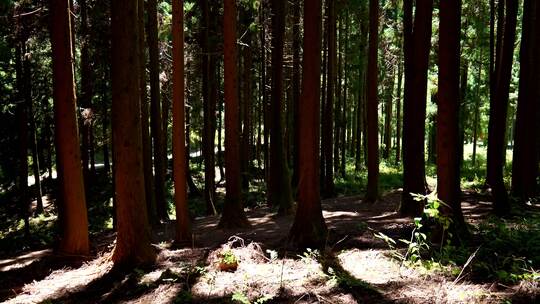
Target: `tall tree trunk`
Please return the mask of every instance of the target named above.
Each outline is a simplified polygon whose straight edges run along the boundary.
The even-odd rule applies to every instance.
[[[441,207],[443,214],[452,218],[452,230],[466,230],[463,215],[461,210],[460,189],[460,163],[458,150],[460,145],[459,140],[459,115],[460,93],[460,56],[461,0],[455,1],[441,1],[440,6],[439,55],[438,107],[437,116],[437,197],[445,203]],[[459,238],[459,234],[453,236]]]
[[[142,149],[141,123],[140,116],[139,68],[138,64],[140,54],[138,36],[138,8],[137,1],[119,0],[114,0],[111,7],[112,47],[112,102],[115,189],[117,232],[117,238],[112,258],[116,265],[135,265],[152,263],[155,259],[155,253],[150,244],[150,234],[146,209]]]
[[[328,28],[327,32],[328,36],[328,49],[327,72],[328,77],[327,84],[326,99],[323,111],[323,136],[322,141],[325,166],[325,171],[322,194],[326,197],[330,197],[334,195],[333,152],[333,116],[334,98],[336,79],[337,75],[335,71],[337,53],[336,50],[336,23],[335,0],[327,0],[328,12]]]
[[[405,68],[405,80],[403,114],[403,192],[400,213],[404,215],[415,216],[421,215],[423,211],[423,202],[415,201],[410,193],[422,194],[426,193],[425,176],[425,157],[424,159],[426,106],[427,90],[427,77],[431,39],[433,0],[417,0],[413,28],[412,0],[403,1],[404,9],[404,46]]]
[[[343,92],[342,103],[343,107],[341,121],[342,121],[341,128],[341,140],[342,144],[341,149],[340,174],[342,177],[346,177],[346,157],[347,143],[350,142],[350,136],[351,132],[348,132],[348,121],[352,121],[348,117],[350,113],[352,118],[352,111],[347,110],[348,86],[348,77],[347,60],[348,62],[347,54],[349,43],[349,16],[346,11],[345,15],[343,39],[344,39],[342,53],[343,51]]]
[[[467,100],[469,97],[467,96],[468,86],[468,74],[469,66],[467,61],[463,60],[461,71],[460,82],[460,93],[459,97],[460,101],[459,105],[459,109],[458,140],[457,144],[458,146],[458,156],[460,170],[463,163],[464,157],[465,131],[465,125],[468,120]]]
[[[536,74],[540,65],[540,61],[537,57],[540,50],[539,46],[540,24],[538,12],[540,8],[538,1],[525,0],[524,3],[520,61],[520,75],[519,94],[516,119],[516,126],[512,173],[512,191],[513,195],[525,201],[535,196],[537,192],[538,162],[539,162],[536,144],[538,130],[535,126],[536,120],[536,114],[538,110],[540,99],[539,91],[538,87],[540,83]]]
[[[223,48],[224,52],[225,114],[225,143],[226,193],[223,213],[219,225],[222,228],[232,228],[250,226],[243,209],[241,190],[240,171],[240,161],[239,157],[240,151],[239,143],[240,139],[240,123],[238,92],[237,78],[236,41],[236,0],[224,0],[223,34],[224,40]]]
[[[26,94],[25,101],[28,106],[28,116],[30,124],[30,135],[32,154],[32,160],[33,166],[32,166],[35,183],[36,210],[34,214],[39,214],[43,213],[43,202],[42,198],[43,194],[42,187],[40,169],[39,148],[37,137],[37,128],[33,108],[33,103],[31,95],[31,89],[29,65],[31,63],[25,61],[25,78],[27,83],[25,93]],[[24,60],[28,61],[28,59]]]
[[[149,103],[147,89],[146,66],[145,36],[144,15],[144,0],[138,0],[138,28],[139,34],[138,39],[140,52],[139,63],[139,88],[140,92],[142,141],[143,147],[143,166],[144,178],[145,196],[149,221],[153,226],[157,226],[159,223],[159,218],[157,213],[156,200],[156,194],[154,184],[155,182],[153,172],[154,171],[152,157],[152,140],[150,136],[149,113]]]
[[[300,27],[300,16],[301,4],[300,0],[295,0],[293,3],[293,39],[292,43],[293,53],[293,63],[292,86],[293,120],[294,124],[293,137],[293,164],[292,185],[296,188],[299,182],[299,136],[300,136],[298,123],[300,112],[299,104],[300,94],[300,50],[301,46]]]
[[[18,150],[19,154],[18,165],[18,188],[20,204],[20,215],[24,222],[25,236],[30,237],[29,217],[30,198],[28,194],[28,121],[28,109],[26,97],[28,94],[26,93],[27,87],[25,79],[22,57],[26,53],[24,40],[18,44],[16,48],[16,56],[15,63],[17,87],[19,102],[16,108],[16,112],[18,133]]]
[[[201,4],[203,17],[203,27],[201,40],[203,73],[202,74],[202,89],[204,104],[203,116],[204,120],[203,135],[203,153],[205,172],[205,180],[204,195],[206,206],[206,215],[217,214],[215,207],[215,147],[214,143],[215,137],[215,128],[217,92],[216,93],[215,77],[216,71],[215,56],[210,53],[214,51],[214,43],[211,44],[210,34],[213,33],[213,29],[211,17],[211,10],[209,1],[201,0]]]
[[[94,137],[93,131],[94,117],[94,111],[92,101],[93,96],[94,76],[92,65],[92,61],[90,53],[90,37],[88,12],[89,12],[87,0],[79,0],[80,14],[80,53],[80,68],[81,94],[80,103],[83,110],[82,115],[82,134],[83,140],[82,144],[83,148],[83,171],[85,179],[89,179],[95,175],[95,160]],[[86,184],[88,185],[89,180],[86,180]]]
[[[487,183],[492,189],[494,202],[494,211],[498,214],[505,214],[510,208],[508,200],[508,196],[503,179],[503,172],[506,149],[505,140],[509,93],[516,31],[518,5],[518,1],[507,1],[506,10],[506,16],[503,39],[496,63],[495,85],[493,97],[490,103],[490,118],[488,126]]]
[[[322,211],[320,194],[319,161],[319,150],[320,94],[321,54],[321,0],[311,0],[304,3],[304,46],[302,88],[302,95],[299,101],[300,108],[304,110],[300,116],[298,126],[300,130],[299,161],[300,169],[298,193],[298,207],[295,218],[289,234],[289,242],[300,248],[320,248],[324,246],[326,240],[327,230]]]
[[[340,149],[342,144],[341,140],[342,124],[342,111],[343,113],[342,94],[343,61],[342,51],[343,39],[342,18],[340,13],[336,22],[336,37],[337,67],[335,87],[335,93],[336,103],[334,107],[334,140],[333,144],[334,166],[334,174],[337,175],[339,174],[340,162]]]
[[[158,30],[157,13],[157,0],[149,0],[147,4],[147,40],[149,52],[150,88],[151,122],[151,132],[153,140],[153,148],[155,183],[155,194],[157,215],[160,220],[166,220],[168,217],[165,187],[165,165],[163,155],[165,150],[164,145],[164,139],[162,115],[160,95],[159,62]]]
[[[401,109],[401,97],[403,74],[403,66],[400,59],[398,66],[398,82],[397,86],[396,115],[396,144],[395,142],[396,150],[396,154],[395,158],[396,160],[396,164],[399,164],[401,160],[401,136],[402,132]]]
[[[384,111],[385,115],[384,128],[384,145],[385,147],[383,153],[383,158],[388,159],[390,155],[391,148],[392,132],[391,128],[392,124],[391,122],[392,118],[393,108],[392,101],[393,103],[393,95],[395,79],[395,70],[392,70],[389,76],[387,92]]]
[[[102,109],[102,125],[103,147],[103,155],[104,169],[107,176],[111,171],[111,167],[109,147],[110,143],[109,130],[109,117],[107,101],[107,90],[106,81],[102,81],[101,95]],[[109,75],[108,70],[103,73],[104,79],[107,79]]]
[[[173,172],[174,178],[176,221],[176,228],[175,243],[181,243],[192,239],[187,198],[187,182],[186,178],[188,170],[186,160],[185,129],[185,112],[184,89],[184,24],[183,19],[184,15],[183,8],[183,0],[172,2],[173,10],[172,32],[173,38],[173,101],[172,105],[173,131],[172,141],[173,153]]]
[[[271,5],[273,13],[272,22],[272,83],[271,106],[270,145],[270,173],[268,189],[269,193],[269,206],[279,207],[278,214],[290,214],[292,210],[292,192],[284,144],[283,119],[282,115],[283,109],[283,53],[285,22],[285,0],[272,0]]]
[[[324,116],[326,107],[326,93],[328,89],[327,82],[328,84],[328,75],[327,71],[328,63],[328,25],[329,19],[328,12],[329,14],[328,4],[327,0],[325,0],[326,6],[324,10],[323,30],[322,45],[322,51],[323,55],[322,62],[322,76],[321,99],[321,109],[320,114],[322,123],[320,128],[321,128],[320,161],[320,182],[322,186],[321,192],[324,192],[324,182],[326,178],[326,155],[324,151],[325,144],[326,138],[326,134],[325,127],[326,121]]]
[[[85,255],[89,253],[88,225],[83,177],[82,171],[76,111],[76,101],[73,69],[69,1],[52,1],[50,9],[51,31],[52,62],[53,68],[53,91],[55,118],[55,137],[57,160],[57,169],[59,190],[60,208],[59,216],[61,225],[61,235],[59,250],[65,253],[79,255]]]
[[[251,14],[251,10],[244,12],[244,23],[246,26],[246,31],[244,35],[244,41],[245,45],[242,50],[243,60],[243,78],[244,76],[242,103],[243,115],[242,122],[243,120],[242,137],[241,135],[242,143],[242,187],[245,191],[249,190],[250,173],[250,169],[252,165],[252,118],[254,113],[252,109],[253,105],[253,92],[252,85],[253,81],[252,64],[253,59],[252,46],[252,35],[250,27],[252,21]]]
[[[378,72],[378,36],[379,14],[379,0],[370,0],[369,5],[370,24],[369,29],[369,42],[367,94],[368,93],[367,116],[368,157],[368,179],[367,190],[365,200],[368,202],[375,202],[379,196],[379,157],[378,134],[378,86],[377,82]]]

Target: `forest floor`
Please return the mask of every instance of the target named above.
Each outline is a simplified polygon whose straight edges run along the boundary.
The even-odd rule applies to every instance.
[[[172,222],[165,225],[154,234],[154,246],[159,253],[157,263],[149,268],[115,270],[109,257],[114,245],[114,233],[108,232],[93,235],[94,256],[84,259],[56,255],[49,249],[27,252],[0,260],[0,300],[9,303],[263,303],[536,303],[540,301],[538,279],[517,281],[511,285],[496,279],[480,278],[470,271],[474,258],[462,268],[434,267],[430,268],[420,263],[406,263],[394,257],[407,250],[403,246],[391,249],[379,232],[391,239],[409,239],[414,228],[413,219],[400,217],[397,212],[401,191],[390,191],[376,204],[364,204],[359,196],[341,197],[323,201],[324,216],[329,229],[329,235],[326,248],[323,252],[312,250],[297,252],[289,250],[284,244],[294,217],[276,217],[269,208],[258,208],[247,212],[252,227],[238,230],[221,230],[217,228],[219,218],[215,216],[197,218],[193,227],[195,241],[191,249],[173,249],[168,241],[174,232]],[[491,204],[483,196],[466,191],[463,205],[465,216],[472,228],[490,219]],[[528,211],[538,214],[539,208],[533,204]],[[226,271],[222,268],[236,268]]]

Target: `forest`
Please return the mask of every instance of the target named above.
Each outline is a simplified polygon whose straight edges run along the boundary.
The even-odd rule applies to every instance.
[[[0,0],[0,302],[11,303],[427,303],[540,303],[540,76],[540,0]]]

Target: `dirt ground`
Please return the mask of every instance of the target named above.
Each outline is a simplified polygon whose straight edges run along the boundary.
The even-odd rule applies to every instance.
[[[284,245],[293,217],[277,217],[266,208],[247,211],[252,227],[238,230],[217,230],[218,217],[197,218],[194,224],[194,242],[191,249],[172,249],[169,242],[174,230],[171,222],[154,234],[154,244],[159,253],[156,265],[145,269],[114,269],[109,257],[114,244],[114,233],[105,233],[93,239],[96,255],[82,262],[80,258],[55,255],[51,250],[35,251],[0,261],[0,300],[9,303],[231,303],[406,303],[535,303],[538,294],[522,296],[524,286],[504,286],[497,283],[479,284],[463,280],[456,281],[438,274],[426,274],[403,266],[391,258],[386,243],[372,236],[377,230],[393,238],[409,237],[413,228],[410,218],[403,218],[396,212],[401,195],[400,191],[392,191],[375,204],[363,204],[360,197],[341,197],[323,201],[324,216],[330,231],[325,252],[295,252]],[[472,193],[465,193],[463,208],[467,220],[472,223],[482,220],[489,212],[492,205]],[[237,260],[237,269],[233,271],[220,271],[220,262],[226,254],[233,254]]]

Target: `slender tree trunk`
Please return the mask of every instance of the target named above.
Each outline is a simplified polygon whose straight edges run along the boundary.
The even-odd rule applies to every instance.
[[[154,226],[159,225],[159,218],[157,213],[156,200],[156,194],[154,184],[155,182],[153,172],[154,171],[152,157],[152,139],[150,136],[149,113],[149,103],[147,89],[146,66],[145,36],[144,15],[144,0],[138,0],[138,22],[139,34],[138,39],[140,52],[139,63],[139,83],[141,111],[141,121],[143,152],[143,163],[145,195],[149,222]]]
[[[109,117],[107,101],[107,90],[106,81],[102,81],[101,95],[102,109],[102,125],[103,147],[103,155],[104,169],[107,176],[111,171],[111,166],[109,148],[110,140],[108,129],[109,131]],[[104,75],[104,79],[107,79],[109,75],[108,70],[105,70]]]
[[[149,0],[147,4],[147,41],[149,53],[150,89],[151,121],[151,133],[153,140],[153,148],[155,183],[155,194],[157,215],[160,220],[164,220],[168,219],[167,204],[165,190],[165,165],[163,157],[165,140],[164,139],[161,103],[160,99],[159,58],[157,12],[157,0]]]
[[[283,119],[282,115],[283,109],[283,51],[285,24],[285,0],[272,0],[271,5],[273,13],[272,22],[272,79],[270,141],[270,173],[268,189],[269,193],[269,205],[279,208],[278,213],[283,215],[291,213],[292,209],[292,192],[284,144]]]
[[[252,165],[252,118],[254,114],[252,110],[253,104],[253,92],[252,85],[253,81],[252,64],[253,59],[252,48],[252,37],[251,30],[249,27],[252,21],[252,17],[246,15],[251,14],[251,10],[243,13],[247,29],[244,38],[245,45],[242,50],[243,60],[243,75],[244,79],[243,88],[243,113],[242,144],[242,187],[244,191],[249,190],[250,173],[250,169]]]
[[[508,1],[506,8],[506,18],[504,26],[504,34],[501,43],[501,48],[497,59],[494,92],[490,107],[490,120],[488,126],[487,181],[488,185],[492,188],[494,203],[494,211],[498,214],[506,214],[510,208],[508,200],[508,196],[503,179],[503,172],[506,149],[505,141],[508,103],[515,37],[516,33],[516,29],[518,5],[518,1]]]
[[[333,144],[334,166],[334,174],[338,175],[340,171],[340,148],[343,143],[341,141],[343,104],[342,103],[342,88],[343,66],[342,62],[343,58],[342,54],[343,36],[342,22],[341,13],[337,19],[336,24],[337,24],[336,28],[337,35],[336,33],[337,69],[335,87],[335,93],[336,103],[334,107],[334,140]]]
[[[52,62],[53,68],[53,92],[55,116],[55,137],[57,160],[57,169],[60,198],[60,210],[59,214],[61,226],[61,235],[59,250],[65,253],[79,255],[85,255],[89,253],[88,225],[83,177],[82,171],[76,111],[76,101],[74,81],[72,48],[70,22],[69,1],[51,1],[50,11],[51,29]]]
[[[138,35],[138,6],[137,1],[114,0],[111,8],[112,44],[112,102],[115,190],[117,230],[117,238],[112,258],[115,264],[124,266],[152,263],[155,259],[155,253],[150,244],[150,233],[147,215],[145,197],[140,110],[140,95],[139,68],[138,64],[140,55]]]
[[[327,32],[328,36],[328,40],[327,81],[327,85],[326,98],[323,113],[323,136],[322,140],[324,159],[325,171],[322,194],[326,197],[330,197],[334,195],[333,152],[333,120],[334,94],[337,75],[335,71],[337,54],[336,49],[336,23],[335,0],[328,0],[328,28]]]
[[[298,185],[299,181],[299,138],[300,136],[298,123],[300,112],[299,104],[300,94],[300,50],[301,46],[300,27],[300,16],[301,4],[300,0],[295,0],[293,4],[293,39],[292,43],[293,53],[293,63],[292,86],[293,120],[294,124],[293,137],[293,167],[292,184],[295,189]]]
[[[524,201],[534,197],[537,193],[538,164],[539,160],[537,151],[536,142],[538,130],[535,126],[536,114],[539,107],[540,96],[537,92],[539,91],[538,87],[540,83],[536,74],[537,69],[540,65],[540,61],[537,57],[540,50],[539,46],[540,24],[538,12],[540,5],[537,1],[525,0],[524,3],[520,61],[520,75],[519,94],[516,119],[516,126],[512,173],[512,194]]]
[[[184,25],[183,0],[172,2],[173,10],[172,32],[173,38],[173,102],[172,106],[173,129],[172,143],[173,151],[173,169],[175,194],[176,226],[176,231],[175,242],[180,243],[191,240],[191,231],[187,197],[187,182],[186,178],[188,170],[186,160],[185,129],[185,112],[184,89]]]
[[[457,149],[459,164],[459,168],[463,164],[464,156],[465,132],[465,123],[469,120],[468,116],[467,105],[466,99],[468,99],[467,93],[468,89],[468,74],[469,66],[467,61],[463,60],[461,71],[460,82],[460,97],[459,110],[458,139],[458,151]]]
[[[375,202],[379,197],[379,158],[378,135],[378,86],[377,82],[378,72],[378,36],[379,14],[379,0],[370,0],[369,5],[370,24],[369,29],[369,46],[367,83],[368,97],[367,112],[367,117],[368,157],[368,182],[365,200],[368,202]]]
[[[93,80],[94,76],[92,70],[89,46],[88,13],[88,9],[87,0],[81,0],[78,2],[80,10],[80,71],[81,91],[80,102],[82,110],[82,143],[82,152],[83,171],[87,187],[90,181],[90,174],[95,175],[95,162],[93,159],[93,150],[92,143],[93,132],[92,128],[93,124],[93,107],[92,103],[93,89]]]
[[[324,127],[325,121],[324,115],[326,106],[326,97],[328,78],[327,68],[328,56],[328,27],[329,15],[328,2],[325,0],[324,16],[323,25],[322,51],[323,55],[322,62],[322,76],[321,99],[321,109],[320,113],[321,117],[321,129],[320,160],[320,182],[323,187],[320,192],[324,192],[324,184],[326,173],[326,157],[325,153],[323,149],[326,135]]]
[[[392,124],[391,124],[393,109],[393,104],[392,106],[393,99],[393,95],[395,79],[395,73],[393,69],[389,76],[389,81],[385,103],[384,114],[385,112],[384,131],[384,145],[385,147],[383,153],[383,158],[388,159],[390,155],[391,147],[392,132],[391,128]]]
[[[236,0],[224,0],[224,7],[223,31],[224,43],[223,47],[224,53],[225,112],[225,142],[226,194],[223,213],[219,225],[222,228],[232,228],[250,226],[243,209],[242,203],[240,173],[240,148],[239,144],[240,138],[240,123],[237,79],[236,60],[237,53],[236,42]]]
[[[410,193],[422,194],[426,193],[425,176],[425,157],[424,153],[425,141],[425,129],[427,86],[427,77],[431,39],[433,0],[417,0],[413,28],[412,0],[404,0],[404,37],[405,79],[403,117],[403,178],[404,182],[402,200],[399,212],[404,215],[415,216],[421,215],[423,211],[423,202],[415,201]]]
[[[26,93],[27,87],[25,79],[22,57],[25,52],[25,42],[19,42],[16,48],[16,60],[15,64],[17,85],[18,96],[20,99],[16,107],[16,111],[18,135],[18,150],[19,154],[18,165],[18,188],[20,204],[20,215],[24,222],[25,236],[29,238],[30,234],[29,218],[30,214],[30,198],[28,194],[28,121],[28,109],[26,97],[28,94]]]
[[[438,105],[437,118],[437,197],[445,203],[441,208],[443,213],[452,218],[453,229],[466,230],[461,209],[460,190],[460,163],[458,150],[460,145],[459,140],[459,115],[460,93],[460,56],[461,0],[455,1],[441,1],[440,6],[439,57]],[[459,238],[461,234],[453,236]]]
[[[289,242],[300,248],[320,248],[324,246],[326,240],[327,230],[322,211],[320,194],[319,161],[319,153],[320,91],[321,47],[321,0],[311,0],[304,3],[304,46],[302,88],[302,96],[299,101],[300,108],[304,110],[299,117],[300,139],[299,168],[298,207],[293,225],[289,234]]]
[[[210,13],[211,14],[209,1],[201,0],[201,4],[203,17],[203,27],[201,40],[202,52],[202,65],[203,69],[202,78],[202,90],[204,102],[204,106],[203,114],[204,118],[203,137],[203,153],[205,172],[205,181],[204,194],[206,205],[206,215],[217,214],[215,207],[215,144],[214,146],[215,134],[216,105],[217,95],[215,81],[216,68],[214,55],[210,54],[215,50],[212,47],[215,43],[210,44],[210,34],[213,29]]]
[[[397,93],[396,108],[396,144],[395,142],[396,150],[396,164],[399,164],[401,161],[401,136],[402,132],[401,109],[401,104],[403,71],[403,66],[400,59],[398,66],[398,76]]]

